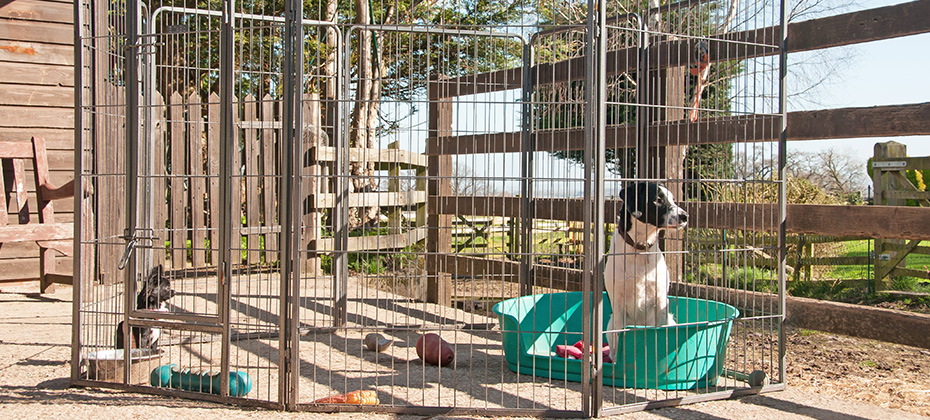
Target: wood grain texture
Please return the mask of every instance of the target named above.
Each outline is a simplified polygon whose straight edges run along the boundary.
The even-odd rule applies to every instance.
[[[172,269],[183,269],[186,265],[187,216],[188,204],[188,195],[184,187],[187,168],[186,162],[187,150],[187,140],[185,132],[185,109],[184,98],[176,92],[169,97],[168,114],[170,161],[170,175],[168,180],[170,217],[171,265]]]
[[[202,101],[199,94],[193,92],[187,99],[187,114],[190,122],[188,128],[188,142],[190,146],[189,173],[191,177],[189,181],[189,187],[191,199],[190,210],[191,214],[190,221],[190,233],[192,244],[192,263],[194,267],[201,267],[205,265],[206,257],[205,246],[206,236],[205,209],[206,189],[206,182],[204,166],[204,133],[202,105]]]
[[[788,113],[788,141],[877,137],[924,135],[930,134],[930,102],[926,103],[802,111]],[[672,144],[684,146],[729,143],[749,143],[774,141],[778,139],[780,117],[772,115],[742,115],[706,118],[693,122],[684,120],[654,122],[648,129],[648,144],[654,146]],[[520,133],[512,132],[475,135],[451,136],[427,139],[429,152],[450,155],[496,153],[517,153],[521,151]],[[539,131],[534,133],[536,140],[535,150],[546,152],[584,150],[584,129],[564,130]],[[636,126],[619,125],[606,127],[606,147],[610,149],[630,147],[635,147]]]
[[[787,233],[867,238],[916,239],[930,237],[930,208],[908,207],[790,204],[788,208]],[[679,204],[691,214],[689,225],[693,228],[730,229],[754,231],[774,231],[778,226],[777,207],[773,204],[722,203],[702,202],[684,202]],[[430,196],[428,206],[431,214],[512,217],[518,217],[520,213],[520,199],[515,197],[442,197]],[[582,221],[582,199],[546,199],[535,199],[536,218],[547,220]],[[608,200],[605,204],[605,213],[609,218],[617,212],[621,200]]]
[[[788,24],[788,53],[822,49],[930,32],[930,1],[920,0],[907,3],[798,22]],[[707,42],[711,61],[727,61],[774,55],[778,53],[780,31],[778,25],[751,30],[713,36]],[[521,88],[523,68],[513,68],[437,81],[436,93],[443,98]],[[683,66],[693,62],[692,53],[695,49],[691,40],[673,40],[659,42],[650,47],[650,68]],[[558,83],[583,79],[584,57],[553,63],[540,64],[533,68],[540,83]],[[607,62],[607,72],[612,75],[635,70],[637,64],[635,47],[608,51]]]
[[[74,81],[73,72],[73,67],[61,65],[53,65],[11,62],[0,61],[0,72],[3,76],[2,83],[7,84],[14,84],[44,86],[53,86],[71,89],[73,94],[73,85]],[[62,103],[57,105],[62,106],[67,105]]]
[[[74,89],[69,87],[49,86],[19,85],[4,85],[0,92],[0,105],[6,105],[28,107],[62,107],[74,101]]]
[[[73,45],[73,26],[69,23],[57,23],[37,21],[31,21],[16,19],[0,19],[0,39],[10,41],[19,42],[42,43],[64,45]]]
[[[432,137],[442,137],[451,135],[454,114],[453,103],[440,99],[448,96],[445,91],[446,86],[431,83],[429,89],[430,102],[428,108],[428,135]],[[453,173],[452,165],[453,161],[451,155],[435,155],[429,157],[427,163],[427,191],[428,197],[436,197],[447,196],[451,194],[451,177]],[[427,215],[427,225],[429,229],[426,244],[427,253],[437,255],[451,252],[452,246],[452,215],[437,212]],[[447,306],[451,305],[453,292],[450,271],[441,265],[427,265],[428,277],[425,294],[428,302]],[[430,154],[430,145],[427,143],[427,154]]]
[[[35,128],[46,129],[50,128],[73,129],[74,119],[73,108],[45,108],[37,109],[28,107],[4,105],[0,105],[0,130],[7,128]]]
[[[259,124],[253,124],[253,128],[244,128],[245,156],[245,176],[244,180],[246,193],[242,197],[245,203],[247,227],[256,227],[261,226],[259,214],[260,196],[255,192],[259,191],[260,175],[259,167],[260,155],[260,147],[258,133]],[[250,94],[243,99],[243,122],[257,122],[258,105],[254,96]],[[258,263],[261,255],[260,235],[249,235],[247,244],[248,250],[247,255],[248,263]]]
[[[262,99],[261,106],[261,118],[265,125],[261,131],[261,144],[262,176],[261,180],[262,202],[262,225],[266,227],[275,225],[279,222],[276,210],[276,199],[279,194],[275,177],[280,169],[276,163],[276,150],[275,129],[271,128],[271,122],[275,121],[275,115],[274,110],[276,103],[270,95],[266,94]],[[278,236],[273,234],[266,234],[264,241],[265,250],[264,254],[265,262],[270,263],[278,260]]]
[[[48,64],[53,65],[73,66],[74,62],[74,49],[72,45],[68,45],[48,44],[24,41],[0,40],[0,61],[23,63]]]
[[[71,24],[73,21],[73,5],[69,2],[56,2],[36,0],[18,0],[7,3],[0,8],[0,18],[7,18],[11,20],[17,20],[35,22],[50,22]]]

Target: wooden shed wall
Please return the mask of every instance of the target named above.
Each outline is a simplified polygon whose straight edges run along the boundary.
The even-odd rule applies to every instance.
[[[51,180],[53,184],[60,185],[73,178],[74,159],[73,112],[74,100],[73,53],[73,3],[69,1],[27,0],[0,0],[0,140],[28,142],[32,135],[43,136],[47,141]],[[18,282],[37,279],[39,274],[38,249],[35,244],[0,244],[0,289],[11,286]],[[56,201],[56,221],[69,222],[73,220],[73,202],[69,200]],[[71,258],[57,258],[58,271],[70,272]],[[30,184],[30,208],[35,218],[34,185]],[[18,223],[12,218],[9,223]]]

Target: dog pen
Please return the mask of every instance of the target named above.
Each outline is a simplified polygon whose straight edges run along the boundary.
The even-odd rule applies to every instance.
[[[663,5],[618,1],[358,2],[130,0],[122,3],[75,1],[75,161],[77,190],[90,192],[76,199],[72,384],[279,409],[447,414],[596,416],[784,389],[785,56],[784,1],[687,0]],[[660,241],[672,282],[669,293],[677,325],[606,330],[609,313],[603,275],[610,236],[624,211],[617,192],[636,181],[665,185],[690,216],[687,229],[666,232]],[[160,265],[175,294],[160,311],[136,307],[145,279]],[[115,348],[120,324],[161,331],[156,348],[125,351]],[[608,363],[600,351],[606,333],[621,336],[623,359]],[[427,363],[432,346],[454,359],[446,365]],[[579,360],[555,352],[578,343]],[[370,391],[356,401],[352,391]]]

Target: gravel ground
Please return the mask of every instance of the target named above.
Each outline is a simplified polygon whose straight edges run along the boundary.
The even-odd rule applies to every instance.
[[[786,391],[631,414],[623,417],[635,419],[792,419],[796,418],[839,419],[915,419],[930,414],[930,374],[930,351],[808,331],[792,331],[789,335],[789,387]],[[67,287],[48,295],[0,294],[0,419],[83,418],[136,419],[193,418],[208,415],[212,418],[303,419],[412,419],[421,417],[380,414],[337,414],[291,413],[232,407],[217,404],[173,398],[86,388],[69,388],[71,293]]]

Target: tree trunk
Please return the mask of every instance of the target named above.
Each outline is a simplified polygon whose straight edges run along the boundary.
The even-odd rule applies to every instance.
[[[359,30],[358,40],[357,87],[356,91],[355,106],[351,117],[350,140],[350,146],[358,148],[374,148],[376,139],[374,131],[376,126],[378,91],[373,61],[376,57],[372,47],[373,32],[365,30]],[[371,191],[377,188],[373,177],[374,173],[374,165],[367,162],[350,162],[350,169],[353,191],[358,192]],[[367,208],[350,210],[349,222],[352,227],[357,227],[377,221],[378,208]],[[355,24],[369,24],[371,19],[371,12],[368,0],[355,0],[356,12]]]

